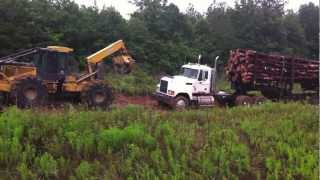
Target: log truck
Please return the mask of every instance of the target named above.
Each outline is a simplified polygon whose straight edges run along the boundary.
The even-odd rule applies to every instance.
[[[217,63],[219,56],[215,60],[215,65],[213,68],[199,63],[189,63],[182,66],[181,74],[174,76],[168,76],[162,77],[153,96],[158,100],[159,104],[165,104],[176,109],[183,109],[191,105],[195,106],[234,105],[245,105],[260,104],[268,99],[273,101],[280,100],[290,100],[309,99],[312,101],[319,99],[319,61],[306,59],[260,53],[252,50],[244,50],[238,49],[230,51],[230,56],[227,64],[226,71],[227,76],[234,91],[233,93],[229,93],[217,90],[216,86],[217,72]],[[294,84],[300,85],[304,92],[297,94],[293,93]],[[251,95],[247,93],[251,91],[260,91],[263,96]]]
[[[10,103],[22,108],[35,106],[45,104],[47,99],[48,95],[74,95],[80,98],[82,102],[90,107],[96,107],[107,108],[112,102],[112,92],[110,87],[97,77],[100,70],[99,66],[107,57],[112,56],[113,66],[121,73],[129,73],[134,62],[133,58],[129,54],[122,40],[120,40],[111,44],[86,58],[87,66],[87,71],[79,75],[74,65],[76,62],[73,56],[73,49],[61,46],[50,46],[43,48],[34,48],[26,50],[0,58],[0,92],[1,102],[5,104]]]

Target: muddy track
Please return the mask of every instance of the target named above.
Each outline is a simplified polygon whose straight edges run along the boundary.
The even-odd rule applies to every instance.
[[[118,93],[114,95],[115,98],[113,104],[114,106],[119,107],[126,106],[130,104],[140,105],[145,107],[152,108],[159,108],[158,102],[151,96],[148,95],[144,96],[129,96],[122,94]]]
[[[149,95],[139,96],[131,96],[123,94],[117,93],[115,94],[114,95],[114,100],[111,106],[111,109],[120,107],[124,107],[128,105],[138,105],[150,109],[163,111],[164,110],[170,110],[170,108],[168,107],[160,106],[157,101],[156,99]],[[66,110],[70,108],[82,109],[86,109],[86,106],[81,103],[79,99],[75,98],[67,99],[61,98],[57,99],[53,98],[50,98],[46,104],[46,105],[39,107],[33,107],[32,109],[38,110],[42,110],[46,112],[54,111],[61,111]],[[3,110],[9,107],[11,105],[5,105],[0,107]]]
[[[259,156],[258,152],[256,148],[253,144],[250,143],[250,139],[248,135],[243,130],[239,129],[239,132],[238,132],[240,140],[243,143],[249,148],[250,154],[250,168],[251,168],[250,172],[248,172],[242,177],[240,179],[248,180],[253,179],[257,179],[258,172],[262,173],[258,176],[261,177],[259,178],[266,179],[266,169],[263,163],[263,162]]]

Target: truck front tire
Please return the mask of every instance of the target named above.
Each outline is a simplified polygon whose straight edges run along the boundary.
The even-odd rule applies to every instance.
[[[189,99],[183,96],[177,96],[175,99],[174,109],[178,110],[182,110],[186,109],[189,105],[190,101],[189,103]]]

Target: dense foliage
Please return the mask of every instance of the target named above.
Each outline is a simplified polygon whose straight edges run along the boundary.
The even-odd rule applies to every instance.
[[[130,106],[105,112],[99,111],[86,111],[71,108],[67,110],[48,112],[41,112],[37,110],[19,110],[13,107],[4,112],[0,116],[0,163],[1,179],[131,179],[265,179],[317,179],[318,173],[318,110],[315,106],[300,104],[268,104],[251,108],[241,107],[226,109],[218,108],[177,112],[164,112],[154,111],[135,106]]]
[[[219,54],[225,61],[230,49],[237,48],[250,48],[265,52],[277,52],[317,59],[318,57],[319,7],[311,3],[302,5],[298,12],[284,11],[284,0],[243,0],[237,3],[234,8],[230,8],[223,4],[214,3],[210,6],[205,14],[199,14],[191,4],[186,13],[182,13],[175,4],[167,4],[167,0],[135,0],[131,2],[137,6],[138,10],[132,14],[129,20],[124,19],[116,9],[109,7],[99,10],[95,7],[81,7],[70,0],[0,0],[0,56],[6,55],[19,49],[56,44],[75,48],[78,59],[95,51],[118,39],[124,39],[138,63],[142,63],[145,70],[160,72],[172,72],[183,63],[187,61],[194,61],[199,52],[204,55],[203,63],[211,64],[213,57]]]
[[[142,95],[148,95],[152,94],[156,90],[156,86],[157,82],[155,78],[145,72],[140,68],[139,67],[135,67],[131,73],[123,75],[124,74],[118,74],[111,71],[109,71],[106,75],[106,82],[112,87],[114,92],[129,95],[133,95],[137,96]]]

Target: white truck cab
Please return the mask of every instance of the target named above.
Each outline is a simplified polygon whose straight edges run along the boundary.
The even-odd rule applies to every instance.
[[[157,90],[155,96],[160,103],[164,103],[176,108],[181,109],[185,108],[191,104],[202,106],[212,106],[214,101],[215,85],[216,73],[216,69],[210,67],[206,65],[202,65],[198,63],[189,63],[182,66],[181,71],[179,75],[162,77],[159,84],[157,86]],[[218,58],[217,56],[215,64],[216,64]]]

